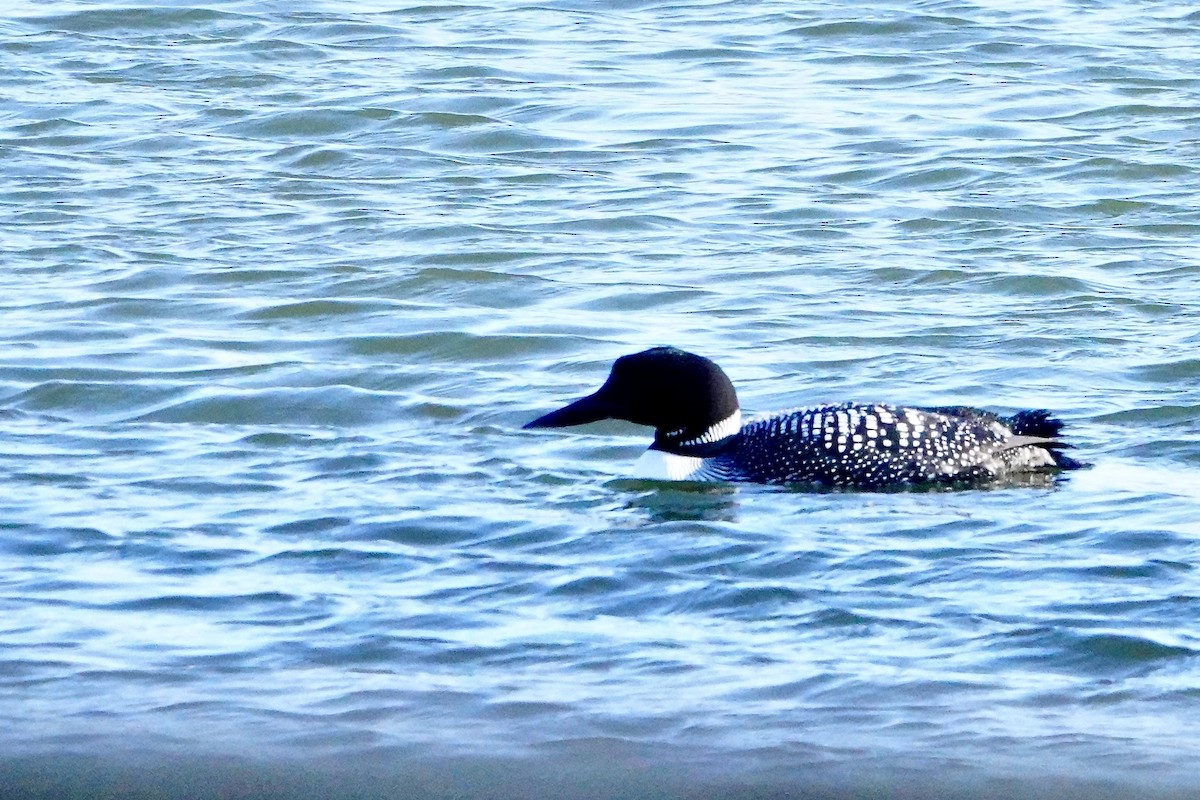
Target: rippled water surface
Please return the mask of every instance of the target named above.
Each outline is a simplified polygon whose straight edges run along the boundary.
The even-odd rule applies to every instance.
[[[668,2],[419,5],[245,2],[121,5],[105,2],[15,3],[0,22],[0,789],[3,797],[1088,797],[1190,797],[1200,777],[1200,210],[1200,14],[1157,1],[832,3]],[[835,400],[1054,409],[1092,469],[1043,487],[964,492],[814,494],[747,486],[670,486],[623,479],[649,435],[620,422],[562,431],[520,431],[520,424],[598,386],[615,356],[666,342],[708,355],[726,367],[750,412]]]

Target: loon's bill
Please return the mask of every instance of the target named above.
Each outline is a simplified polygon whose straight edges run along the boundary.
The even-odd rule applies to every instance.
[[[873,490],[924,485],[979,486],[1010,479],[1085,466],[1061,451],[1072,446],[1058,438],[1064,423],[1042,410],[1022,411],[1008,417],[964,406],[923,408],[849,403],[798,409],[743,422],[734,386],[712,360],[671,347],[658,347],[617,359],[606,382],[596,392],[526,424],[525,428],[567,427],[613,418],[654,427],[654,442],[638,462],[635,477],[670,480],[735,481]]]

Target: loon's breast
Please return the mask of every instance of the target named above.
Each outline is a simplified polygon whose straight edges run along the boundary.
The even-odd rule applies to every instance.
[[[1014,419],[1003,419],[991,413],[968,408],[924,409],[847,403],[794,410],[748,421],[730,441],[725,451],[708,459],[648,451],[639,463],[639,477],[673,480],[737,480],[767,483],[798,483],[824,487],[869,488],[926,483],[982,480],[1058,465],[1043,437],[1014,432]]]

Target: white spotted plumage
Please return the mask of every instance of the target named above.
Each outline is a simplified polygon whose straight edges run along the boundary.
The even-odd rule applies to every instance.
[[[977,416],[953,416],[932,410],[871,405],[844,404],[794,410],[750,421],[743,427],[735,448],[723,455],[705,460],[704,468],[694,471],[735,475],[739,479],[771,483],[805,483],[828,487],[876,488],[891,485],[910,485],[948,480],[975,480],[1055,466],[1054,456],[1035,437],[1017,437],[991,413],[977,412]]]

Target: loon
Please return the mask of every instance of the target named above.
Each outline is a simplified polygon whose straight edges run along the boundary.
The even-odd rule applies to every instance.
[[[743,422],[733,383],[712,360],[672,347],[657,347],[617,359],[606,382],[596,392],[524,425],[525,429],[573,426],[613,418],[654,427],[654,442],[638,462],[634,477],[664,480],[752,482],[770,484],[805,484],[813,488],[880,490],[926,485],[976,487],[1025,475],[1075,469],[1085,465],[1060,452],[1070,446],[1058,438],[1064,424],[1044,410],[1022,411],[1008,417],[966,406],[918,407],[849,403],[800,408]]]

